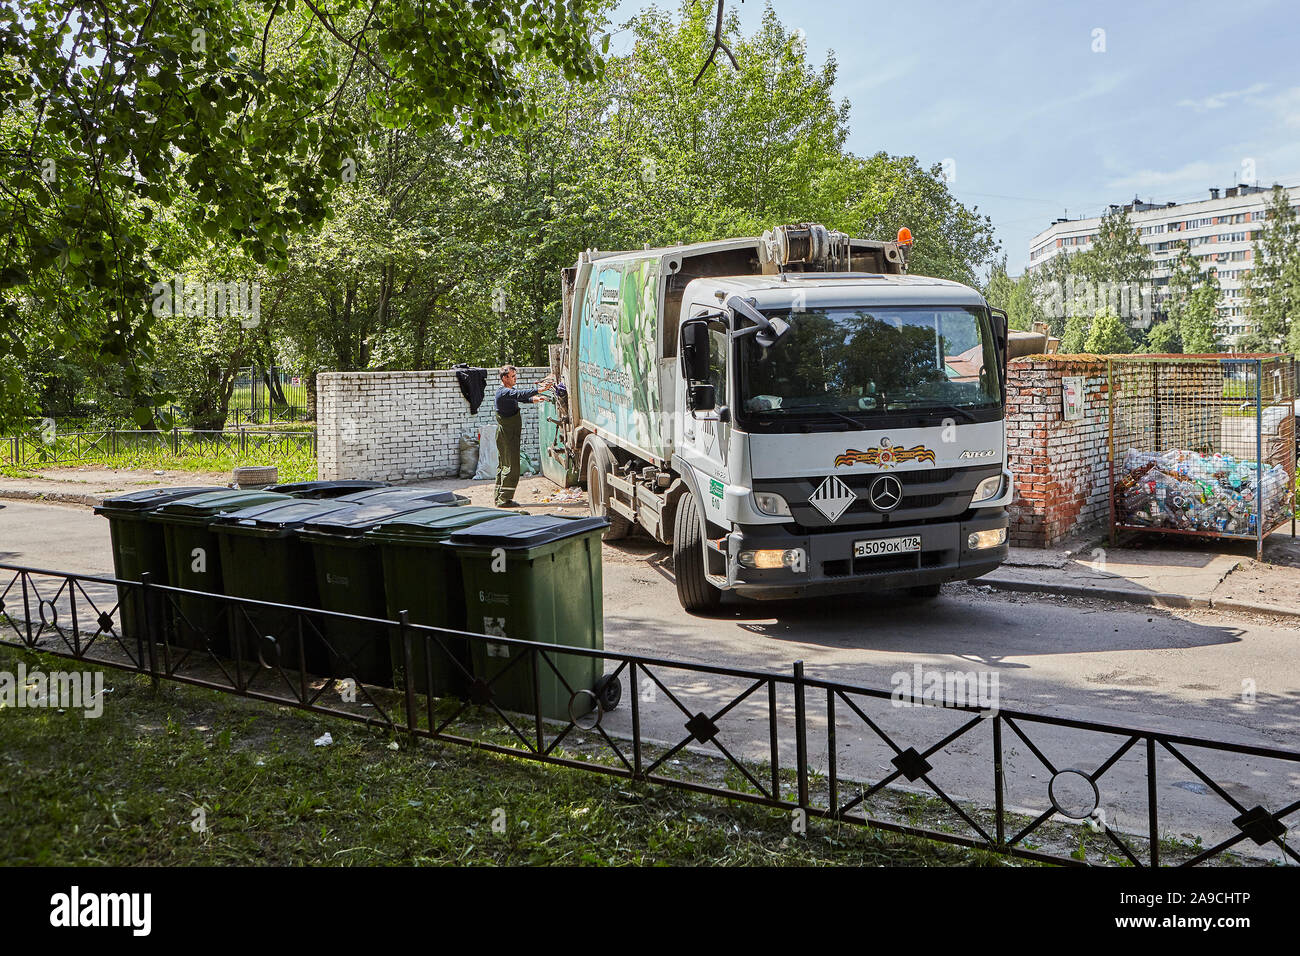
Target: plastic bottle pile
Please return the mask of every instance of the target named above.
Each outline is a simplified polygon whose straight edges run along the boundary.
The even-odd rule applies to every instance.
[[[1290,514],[1289,494],[1290,477],[1282,465],[1265,466],[1262,472],[1257,462],[1222,454],[1207,456],[1184,450],[1173,450],[1158,454],[1129,449],[1125,454],[1117,476],[1116,495],[1116,520],[1121,525],[1223,533],[1254,536],[1258,529],[1258,488],[1263,492],[1264,531],[1268,531]]]

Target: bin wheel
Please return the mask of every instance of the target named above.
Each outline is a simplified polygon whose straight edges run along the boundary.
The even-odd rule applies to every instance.
[[[603,711],[608,712],[616,710],[621,700],[622,692],[621,680],[617,676],[611,675],[605,675],[598,680],[593,687],[593,691]]]
[[[606,477],[614,471],[614,459],[606,444],[598,438],[593,437],[588,440],[586,475],[589,509],[592,516],[604,518],[610,523],[601,536],[606,541],[618,540],[627,536],[631,529],[631,522],[607,504],[612,493]]]

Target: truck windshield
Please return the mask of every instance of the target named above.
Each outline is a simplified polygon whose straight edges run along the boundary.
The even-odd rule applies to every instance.
[[[864,422],[954,411],[965,420],[991,420],[999,416],[1001,390],[991,329],[982,309],[962,307],[847,307],[767,312],[789,322],[791,329],[774,347],[764,350],[750,337],[739,340],[738,395],[742,417],[756,423],[815,418],[849,419]]]

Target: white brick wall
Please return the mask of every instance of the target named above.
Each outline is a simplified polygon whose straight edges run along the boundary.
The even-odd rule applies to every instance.
[[[324,372],[317,376],[318,469],[321,480],[353,478],[398,481],[454,476],[458,469],[458,440],[467,424],[494,424],[493,396],[499,384],[496,369],[489,367],[484,399],[477,415],[471,415],[453,370],[388,372]],[[521,449],[539,466],[538,411],[550,408],[548,404],[525,405]],[[550,371],[545,367],[519,367],[518,386],[534,385]]]

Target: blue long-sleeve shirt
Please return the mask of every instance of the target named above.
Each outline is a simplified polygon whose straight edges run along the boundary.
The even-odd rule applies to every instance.
[[[538,387],[523,387],[509,388],[501,385],[496,392],[495,401],[496,412],[503,417],[512,417],[519,414],[521,403],[525,403],[538,394]]]

